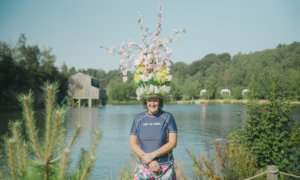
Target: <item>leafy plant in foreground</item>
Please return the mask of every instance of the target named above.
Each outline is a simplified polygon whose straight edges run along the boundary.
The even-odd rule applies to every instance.
[[[93,141],[90,148],[82,151],[81,157],[77,164],[76,168],[71,172],[67,172],[70,162],[68,156],[76,139],[80,135],[81,126],[78,125],[74,134],[69,143],[65,144],[66,131],[64,127],[66,112],[67,112],[65,107],[60,107],[56,105],[56,95],[58,91],[59,84],[57,82],[53,83],[45,83],[43,89],[45,96],[45,133],[44,131],[41,137],[35,125],[36,121],[34,117],[35,111],[34,113],[33,104],[34,100],[32,91],[27,94],[22,94],[17,97],[22,107],[23,113],[23,121],[10,122],[10,126],[9,128],[12,133],[11,138],[7,135],[3,137],[4,141],[5,155],[8,161],[8,168],[0,174],[3,179],[21,179],[25,180],[34,179],[54,180],[71,179],[82,180],[87,178],[93,167],[93,165],[96,159],[96,148],[102,132],[100,129],[96,130],[93,134]],[[25,126],[26,138],[23,134],[22,126],[24,122]]]
[[[237,129],[237,132],[231,134],[232,139],[247,147],[257,156],[257,160],[259,167],[265,167],[268,165],[276,165],[281,170],[293,174],[300,174],[300,136],[299,125],[294,120],[292,116],[292,109],[293,105],[289,101],[284,101],[283,95],[280,92],[280,87],[281,79],[279,75],[273,72],[272,77],[272,81],[270,85],[267,89],[267,102],[263,104],[259,104],[257,100],[254,97],[246,104],[247,112],[249,116],[244,125],[241,129]]]

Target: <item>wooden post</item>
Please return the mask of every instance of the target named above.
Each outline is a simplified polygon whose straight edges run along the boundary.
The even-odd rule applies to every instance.
[[[267,168],[267,180],[278,180],[278,167],[274,165],[268,165]]]
[[[78,107],[80,108],[81,105],[80,98],[78,100]]]
[[[88,107],[92,107],[92,99],[90,97],[89,100]]]

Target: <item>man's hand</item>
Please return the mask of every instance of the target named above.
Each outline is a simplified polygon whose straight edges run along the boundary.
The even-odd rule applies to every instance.
[[[149,153],[143,153],[141,154],[142,158],[143,159],[141,159],[143,163],[148,165],[152,160],[151,161]]]
[[[161,170],[159,164],[158,165],[157,161],[153,160],[155,161],[151,161],[148,165],[151,170],[157,173],[159,173]]]

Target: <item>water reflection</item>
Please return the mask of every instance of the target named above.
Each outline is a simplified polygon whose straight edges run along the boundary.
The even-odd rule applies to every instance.
[[[145,111],[141,105],[108,105],[101,108],[70,108],[66,117],[67,137],[70,139],[73,135],[76,124],[82,124],[83,128],[81,133],[74,145],[74,149],[70,155],[72,161],[71,168],[73,168],[78,161],[81,147],[85,148],[89,146],[91,142],[91,132],[93,128],[100,126],[104,131],[98,150],[99,154],[91,177],[94,179],[117,179],[117,175],[123,165],[123,158],[128,159],[127,151],[130,151],[129,142],[129,134],[134,117],[138,113]],[[174,150],[174,155],[175,159],[181,159],[190,162],[190,158],[186,152],[184,146],[189,147],[194,147],[196,153],[205,150],[204,141],[206,137],[209,141],[216,137],[226,137],[229,131],[234,131],[236,127],[240,127],[242,124],[241,120],[235,114],[234,110],[242,110],[241,114],[244,119],[248,116],[242,106],[238,105],[207,105],[205,112],[202,105],[165,105],[164,110],[173,114],[178,128],[178,142],[177,146]],[[7,119],[22,119],[21,111],[12,111],[10,112],[0,112],[0,130],[2,135],[7,132]],[[42,110],[37,110],[37,123],[41,133],[45,125],[43,124],[44,116]],[[295,120],[300,121],[300,107],[296,107],[293,111]]]

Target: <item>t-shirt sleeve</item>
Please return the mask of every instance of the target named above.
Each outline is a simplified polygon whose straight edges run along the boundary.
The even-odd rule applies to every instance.
[[[172,114],[171,113],[170,118],[168,122],[168,129],[169,133],[177,133],[177,128],[175,120]]]
[[[136,118],[134,118],[134,119],[130,133],[130,135],[134,135],[137,136],[137,129]]]

